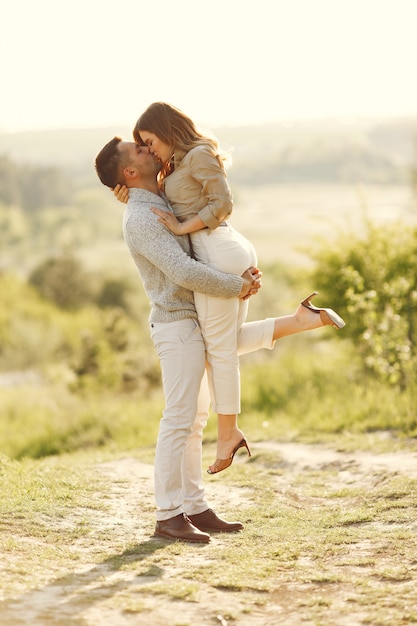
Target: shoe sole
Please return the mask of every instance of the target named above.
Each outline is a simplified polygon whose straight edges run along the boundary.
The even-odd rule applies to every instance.
[[[230,529],[218,528],[207,528],[199,527],[199,530],[210,533],[226,533],[235,532],[239,532],[244,529],[242,528],[234,528]]]
[[[178,537],[174,537],[170,535],[167,535],[159,533],[154,533],[154,537],[158,538],[167,539],[173,541],[181,541],[189,543],[201,543],[206,544],[210,542],[210,537],[207,539],[197,539]]]

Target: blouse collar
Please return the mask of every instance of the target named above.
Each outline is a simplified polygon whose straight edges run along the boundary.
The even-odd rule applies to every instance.
[[[178,167],[187,153],[185,150],[177,149],[179,150],[176,150],[172,157],[171,161],[173,164],[175,169]]]

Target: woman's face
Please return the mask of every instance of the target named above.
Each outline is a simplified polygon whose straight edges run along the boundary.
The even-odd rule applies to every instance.
[[[158,138],[158,136],[153,133],[146,131],[140,131],[140,136],[145,145],[148,146],[151,152],[164,163],[168,162],[172,156],[173,152],[173,148]]]

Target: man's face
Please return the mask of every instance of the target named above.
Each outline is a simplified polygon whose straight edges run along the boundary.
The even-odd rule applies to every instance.
[[[137,143],[123,140],[119,143],[118,147],[119,151],[129,164],[129,167],[135,168],[140,173],[142,177],[152,176],[156,177],[157,173],[161,170],[162,165],[160,161],[152,154],[147,146],[142,146]]]

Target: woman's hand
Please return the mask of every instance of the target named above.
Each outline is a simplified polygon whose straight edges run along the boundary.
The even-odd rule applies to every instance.
[[[172,213],[164,211],[155,207],[151,207],[150,210],[158,216],[158,221],[168,228],[171,232],[177,235],[181,235],[184,234],[184,227],[183,223],[179,222],[176,217]]]
[[[113,192],[116,198],[121,202],[126,204],[128,202],[129,194],[129,190],[126,186],[118,184],[113,190]]]

